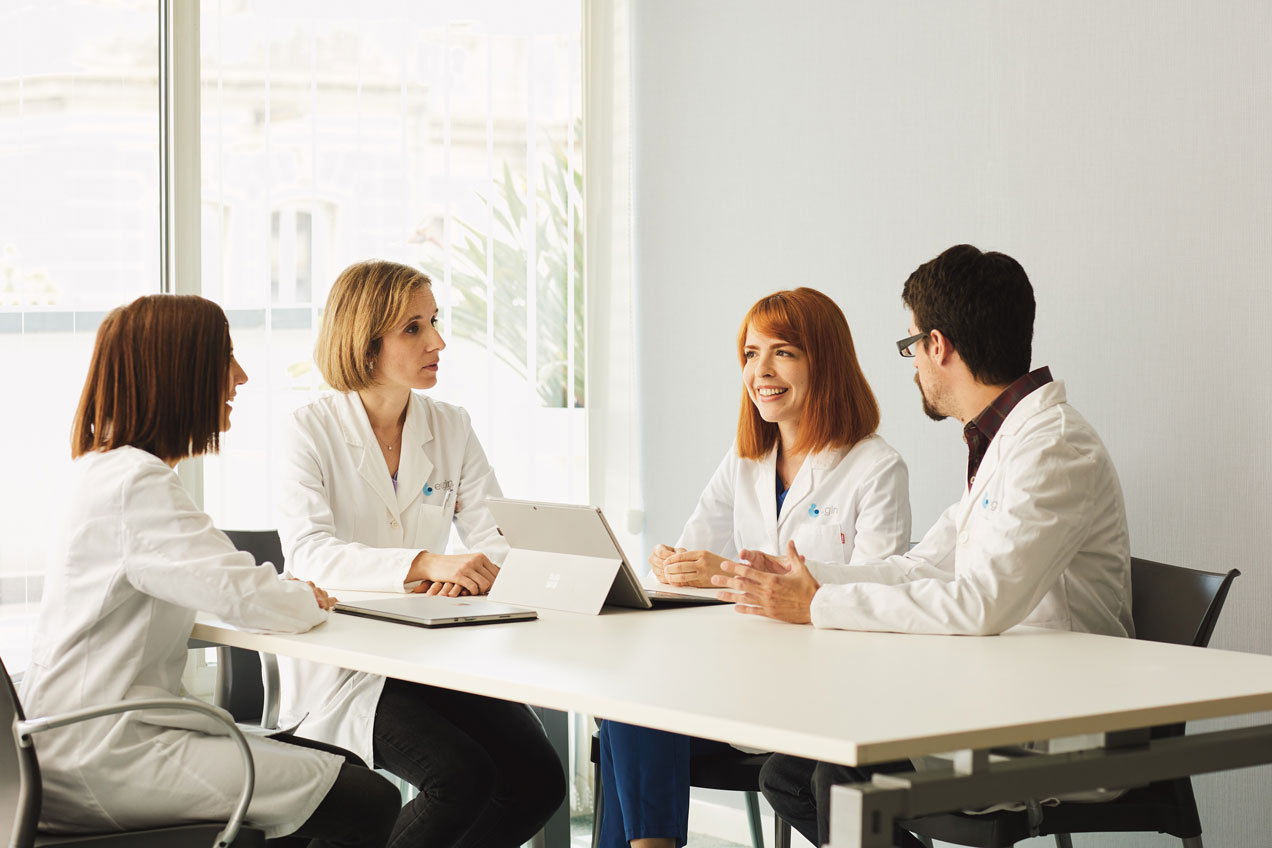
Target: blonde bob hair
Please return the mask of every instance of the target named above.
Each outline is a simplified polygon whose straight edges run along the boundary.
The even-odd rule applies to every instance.
[[[315,363],[330,387],[341,392],[360,391],[374,384],[373,362],[380,350],[381,340],[396,324],[405,319],[412,299],[432,282],[421,270],[397,263],[380,260],[371,260],[353,264],[342,271],[331,287],[322,318],[314,355]]]

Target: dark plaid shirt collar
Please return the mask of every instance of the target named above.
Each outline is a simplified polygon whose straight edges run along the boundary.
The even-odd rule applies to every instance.
[[[1048,367],[1041,367],[1019,378],[1006,387],[998,397],[964,426],[964,436],[968,449],[967,483],[970,490],[978,469],[990,444],[1008,415],[1020,401],[1037,389],[1051,382],[1053,378]]]

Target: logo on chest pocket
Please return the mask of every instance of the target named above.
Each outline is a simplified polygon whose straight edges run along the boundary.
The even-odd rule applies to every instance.
[[[453,480],[448,479],[437,483],[425,483],[421,490],[422,494],[426,497],[433,495],[436,492],[443,492],[448,493],[453,492],[454,488]]]

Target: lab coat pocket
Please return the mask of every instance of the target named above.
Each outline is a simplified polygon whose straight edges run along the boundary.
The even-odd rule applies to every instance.
[[[802,526],[795,534],[794,540],[800,554],[808,559],[825,563],[846,563],[850,552],[845,535],[837,523],[819,523]]]
[[[416,508],[416,527],[412,529],[411,539],[408,543],[409,546],[417,546],[424,550],[443,552],[446,548],[449,536],[450,522],[445,506],[423,503]]]

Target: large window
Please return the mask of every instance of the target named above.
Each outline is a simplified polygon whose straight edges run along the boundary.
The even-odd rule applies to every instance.
[[[157,3],[153,0],[48,0],[40,3],[0,4],[0,350],[5,398],[0,419],[0,461],[4,483],[0,488],[0,652],[11,672],[23,669],[28,661],[31,624],[40,598],[46,558],[60,527],[71,423],[95,333],[105,311],[138,295],[159,291],[159,143]]]
[[[276,444],[288,414],[323,388],[310,360],[321,309],[334,276],[351,261],[383,257],[422,268],[434,279],[447,344],[435,398],[466,406],[507,494],[575,502],[587,500],[584,405],[581,168],[581,3],[556,0],[429,3],[403,0],[281,2],[204,0],[201,17],[203,210],[203,290],[228,310],[240,360],[252,379],[240,391],[239,416],[220,456],[206,461],[207,507],[222,527],[273,527]]]

